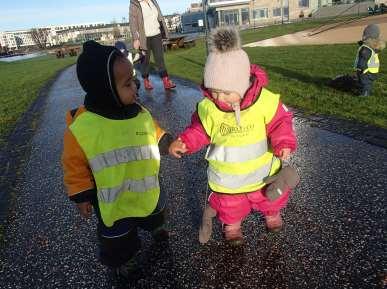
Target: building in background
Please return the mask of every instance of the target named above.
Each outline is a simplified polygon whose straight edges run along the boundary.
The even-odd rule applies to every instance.
[[[129,23],[87,23],[89,24],[60,25],[48,27],[41,27],[38,29],[48,29],[47,42],[46,46],[49,47],[67,44],[81,43],[88,40],[94,40],[102,42],[106,44],[113,44],[115,40],[128,40],[130,37]],[[31,48],[36,48],[36,44],[33,39],[31,34],[31,30],[19,30],[15,31],[10,31],[0,32],[0,46],[5,49],[13,51],[18,50],[23,50]]]
[[[217,21],[217,25],[233,25],[241,27],[253,27],[262,25],[292,21],[312,16],[320,9],[326,7],[331,7],[332,12],[330,12],[332,16],[336,10],[338,15],[342,9],[346,11],[347,7],[342,7],[340,11],[339,6],[354,5],[360,1],[352,0],[337,1],[333,0],[208,0],[209,9],[215,9],[215,13]],[[385,2],[386,0],[376,0],[379,2]],[[368,5],[366,2],[364,5]]]
[[[15,31],[12,31],[0,32],[0,45],[3,47],[7,47],[8,50],[12,51],[24,48],[34,47],[35,43],[32,38],[31,34],[29,30],[19,30]]]
[[[215,9],[217,17],[217,21],[218,25],[222,26],[226,25],[243,26],[250,26],[250,0],[208,0],[208,4],[209,8]]]
[[[17,48],[16,40],[14,35],[13,33],[5,32],[0,32],[0,44],[2,48],[2,50],[16,50]]]
[[[93,40],[98,41],[105,44],[112,45],[117,40],[127,40],[130,38],[130,34],[129,23],[117,23],[105,24],[101,23],[96,25],[85,25],[81,27],[70,27],[70,28],[57,31],[56,32],[54,37],[56,45],[69,44],[76,44],[82,43],[89,40]]]
[[[321,6],[326,0],[251,0],[247,1],[241,0],[209,0],[209,6],[216,8],[219,25],[233,25],[242,27],[246,27],[291,20],[298,19],[300,14],[309,15],[313,9],[317,9],[319,2]]]
[[[171,15],[167,15],[163,16],[168,30],[171,32],[173,32],[177,33],[181,32],[182,28],[181,15],[179,14],[173,14]]]
[[[188,12],[192,13],[195,12],[203,11],[202,2],[198,2],[196,3],[191,3],[191,4],[187,11]]]
[[[301,18],[308,17],[312,12],[318,8],[318,4],[322,5],[324,0],[259,0],[255,0],[250,2],[251,16],[252,26],[257,26],[268,23],[275,23],[292,21]]]

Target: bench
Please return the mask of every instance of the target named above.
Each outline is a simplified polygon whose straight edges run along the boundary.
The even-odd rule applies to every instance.
[[[188,40],[184,40],[184,47],[187,48],[193,47],[197,44],[196,43],[195,39],[186,39]]]
[[[163,40],[163,47],[164,51],[171,50],[171,49],[175,49],[184,47],[184,42],[185,36],[181,36],[179,37],[174,37]]]

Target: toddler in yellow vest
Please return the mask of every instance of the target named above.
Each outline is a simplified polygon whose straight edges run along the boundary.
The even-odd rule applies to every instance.
[[[354,67],[357,73],[358,79],[358,83],[360,88],[359,95],[362,97],[367,97],[372,95],[373,82],[377,79],[377,75],[379,72],[380,63],[379,60],[379,54],[385,47],[385,43],[380,38],[380,31],[379,27],[375,24],[371,24],[366,26],[363,32],[362,40],[358,42],[359,48],[357,53],[355,62]]]
[[[124,54],[114,47],[101,45],[94,41],[88,41],[83,46],[83,51],[77,62],[77,74],[79,82],[86,93],[83,106],[69,112],[66,117],[67,127],[64,136],[64,148],[62,158],[64,174],[64,182],[69,198],[75,203],[82,217],[90,218],[93,206],[98,221],[97,230],[99,245],[99,257],[101,262],[111,268],[118,277],[129,278],[135,277],[139,271],[136,262],[135,256],[140,247],[140,240],[137,234],[138,228],[150,231],[155,241],[168,241],[168,232],[164,227],[165,198],[161,198],[158,177],[160,161],[160,154],[167,154],[169,145],[173,140],[171,136],[163,131],[153,119],[149,111],[136,102],[137,89],[133,75],[133,68]]]
[[[281,230],[283,223],[279,210],[287,205],[290,189],[286,185],[274,198],[266,196],[266,186],[265,179],[278,173],[281,168],[281,160],[286,160],[296,148],[296,140],[292,124],[292,114],[281,102],[278,95],[271,92],[264,87],[268,81],[266,73],[257,65],[251,65],[247,54],[242,50],[238,33],[234,28],[228,27],[215,29],[210,36],[210,52],[207,59],[204,71],[204,84],[202,88],[204,99],[198,103],[197,110],[193,115],[191,123],[170,146],[169,150],[172,155],[179,158],[183,153],[191,154],[208,145],[206,157],[209,163],[207,171],[209,187],[211,191],[209,198],[209,207],[206,211],[205,217],[210,217],[216,215],[223,225],[223,230],[226,240],[232,245],[240,245],[244,241],[241,228],[242,222],[252,210],[259,210],[264,216],[268,230],[273,231]]]

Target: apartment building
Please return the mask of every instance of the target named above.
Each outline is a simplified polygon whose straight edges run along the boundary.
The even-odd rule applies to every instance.
[[[219,25],[253,26],[269,23],[299,19],[300,15],[307,17],[314,11],[316,11],[319,7],[332,5],[332,0],[208,0],[208,6],[216,9],[217,18]]]
[[[266,22],[278,22],[289,21],[297,19],[301,17],[308,17],[313,11],[317,9],[319,5],[323,5],[323,0],[260,0],[250,1],[250,7],[252,11],[251,18],[255,25],[263,24]]]
[[[30,32],[29,30],[18,30],[16,31],[12,31],[0,32],[0,43],[2,47],[6,47],[11,50],[15,50],[19,48],[22,48],[35,46],[35,42],[34,42]]]
[[[181,29],[182,24],[181,19],[181,15],[179,14],[173,14],[171,15],[165,15],[163,16],[168,30],[171,32],[179,32]]]
[[[57,31],[54,38],[56,44],[75,43],[79,43],[91,40],[99,41],[108,44],[114,44],[114,41],[118,39],[130,39],[130,34],[129,23],[116,23],[114,24],[101,24],[92,26],[76,27],[68,29]]]
[[[5,32],[0,32],[0,46],[8,49],[13,50],[17,49],[17,46],[15,37],[13,33]]]
[[[216,9],[218,20],[219,25],[221,26],[225,25],[246,26],[250,25],[250,4],[251,0],[208,0],[208,6]]]
[[[47,27],[40,27],[48,30],[47,41],[47,46],[51,46],[60,45],[66,43],[75,43],[90,40],[94,40],[111,43],[116,39],[129,39],[130,37],[129,23],[116,23],[112,24],[98,23],[91,23],[87,24],[66,25]],[[12,50],[16,50],[36,46],[31,34],[31,30],[18,30],[16,31],[12,31],[0,32],[0,46]]]
[[[198,12],[203,10],[202,3],[203,2],[199,2],[195,3],[191,3],[190,7],[188,8],[187,12],[190,13]]]

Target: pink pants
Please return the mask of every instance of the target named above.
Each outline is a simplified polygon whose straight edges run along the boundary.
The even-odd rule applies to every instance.
[[[268,216],[277,214],[280,210],[285,207],[288,201],[290,190],[283,193],[279,198],[272,202],[264,195],[265,188],[254,192],[234,195],[228,194],[223,194],[212,192],[209,197],[210,206],[217,211],[217,215],[220,221],[225,224],[234,224],[240,222],[253,210],[260,211],[263,215]]]

